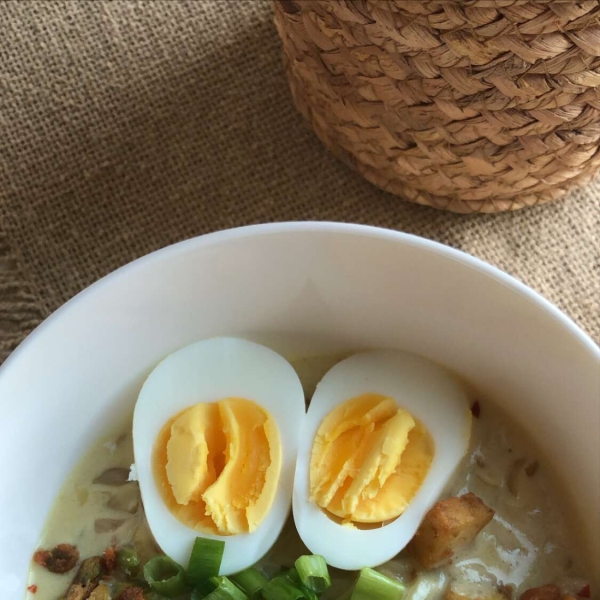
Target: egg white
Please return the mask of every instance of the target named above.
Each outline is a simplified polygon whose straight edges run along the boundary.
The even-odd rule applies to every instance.
[[[187,566],[194,540],[198,536],[226,541],[220,574],[226,575],[234,573],[254,564],[271,548],[282,530],[290,510],[295,465],[301,424],[305,416],[305,399],[300,381],[292,366],[282,357],[266,347],[245,340],[233,338],[214,338],[197,342],[181,349],[168,356],[153,370],[142,387],[135,408],[133,426],[135,465],[146,515],[151,531],[162,550],[180,564]],[[211,403],[229,397],[238,397],[252,400],[267,410],[277,423],[282,450],[282,463],[280,479],[272,507],[258,528],[252,533],[230,536],[207,535],[196,531],[181,523],[169,510],[163,501],[154,478],[152,468],[152,453],[157,436],[167,421],[185,408],[201,402]]]
[[[310,403],[299,445],[293,496],[293,515],[298,533],[311,552],[323,555],[329,565],[346,570],[377,566],[392,558],[408,544],[426,513],[437,500],[468,449],[471,425],[471,416],[466,392],[455,377],[442,367],[417,355],[396,351],[371,351],[354,355],[336,365],[326,374],[318,385]],[[324,419],[337,405],[365,393],[377,393],[393,398],[398,406],[406,409],[426,426],[435,441],[435,454],[428,475],[403,514],[387,525],[374,529],[357,529],[339,524],[326,515],[318,505],[310,500],[310,463],[313,443],[318,429]]]

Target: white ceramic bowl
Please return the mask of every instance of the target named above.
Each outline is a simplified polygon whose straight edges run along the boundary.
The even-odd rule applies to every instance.
[[[392,347],[410,350],[447,365],[472,382],[487,397],[498,402],[526,428],[557,467],[577,513],[586,519],[584,543],[590,548],[592,564],[600,564],[600,392],[600,349],[579,329],[550,303],[517,281],[475,258],[435,243],[400,233],[355,225],[294,223],[257,226],[222,232],[183,242],[141,259],[113,273],[74,298],[39,327],[7,360],[0,372],[0,597],[18,598],[24,595],[27,565],[57,491],[79,457],[97,437],[129,414],[146,373],[164,356],[183,345],[210,336],[232,333],[265,342],[286,355],[318,354],[336,350]]]

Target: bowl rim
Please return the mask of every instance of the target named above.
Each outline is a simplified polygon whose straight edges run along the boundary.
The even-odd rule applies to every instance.
[[[322,233],[341,234],[359,237],[372,237],[408,245],[463,264],[503,285],[540,309],[555,321],[600,363],[600,348],[585,331],[548,299],[518,279],[487,262],[468,253],[439,242],[416,235],[377,226],[329,221],[285,221],[280,222],[249,225],[216,231],[189,238],[153,251],[119,267],[83,289],[59,307],[30,332],[26,337],[12,352],[0,367],[0,381],[15,363],[26,358],[29,347],[37,341],[55,321],[65,316],[72,307],[85,301],[88,296],[122,278],[127,277],[130,271],[200,248],[223,244],[240,239],[290,233]]]

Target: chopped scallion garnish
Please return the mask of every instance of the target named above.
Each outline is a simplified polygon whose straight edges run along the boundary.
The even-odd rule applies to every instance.
[[[127,547],[121,549],[117,551],[116,556],[116,561],[118,566],[123,570],[129,573],[134,573],[140,563],[138,555],[135,549]]]
[[[400,600],[404,593],[405,587],[401,582],[384,575],[370,568],[364,567],[361,571],[350,600]]]
[[[224,551],[225,542],[221,540],[216,540],[198,537],[196,537],[189,562],[188,571],[188,580],[192,585],[196,585],[209,578],[218,576]]]
[[[213,577],[200,583],[194,590],[192,594],[192,600],[248,600],[248,596],[235,585],[226,577],[221,576],[217,577]]]
[[[280,574],[286,577],[298,588],[302,591],[306,600],[318,600],[317,594],[303,585],[297,570],[294,566],[292,568]]]
[[[143,572],[144,578],[151,588],[161,595],[170,598],[177,597],[186,591],[187,587],[185,572],[182,566],[177,563],[167,556],[155,556],[144,565]]]
[[[231,580],[252,600],[256,600],[260,598],[263,587],[267,584],[268,580],[259,570],[253,567],[250,567],[230,577]]]
[[[306,588],[320,595],[331,586],[331,581],[326,561],[321,555],[305,555],[298,558],[295,562],[295,567],[302,583]]]
[[[293,583],[292,583],[291,579],[284,575],[279,575],[268,582],[263,589],[262,593],[264,600],[304,600],[305,596],[304,591]]]

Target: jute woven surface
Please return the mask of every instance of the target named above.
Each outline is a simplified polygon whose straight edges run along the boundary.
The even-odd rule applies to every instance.
[[[600,337],[599,279],[600,245],[600,182],[581,188],[555,204],[494,216],[461,216],[409,204],[372,186],[329,154],[293,108],[281,61],[281,50],[268,0],[245,0],[232,4],[225,0],[154,1],[150,2],[0,2],[0,350],[4,358],[35,325],[84,287],[130,260],[179,240],[210,231],[249,223],[306,219],[368,223],[414,233],[463,249],[513,274],[557,304],[598,341]]]

